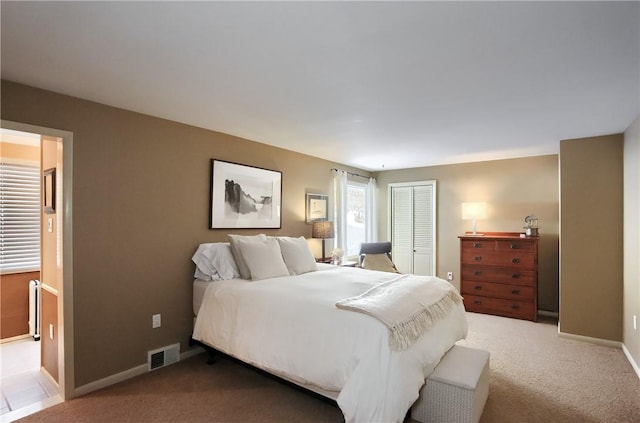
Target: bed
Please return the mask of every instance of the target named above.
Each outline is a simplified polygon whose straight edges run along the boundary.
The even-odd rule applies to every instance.
[[[217,249],[218,253],[210,253],[205,259],[214,271],[213,277],[202,273],[203,259],[194,257],[197,269],[194,284],[194,311],[196,315],[193,339],[240,360],[335,400],[343,413],[346,422],[402,422],[408,410],[418,397],[420,389],[443,355],[459,340],[466,336],[467,324],[462,302],[457,300],[439,309],[429,321],[428,327],[403,346],[392,342],[397,335],[384,321],[369,313],[356,310],[354,306],[377,289],[415,284],[425,289],[436,287],[453,299],[460,297],[455,288],[442,279],[402,275],[315,263],[304,238],[277,237],[275,241],[280,248],[274,248],[274,237],[250,240],[263,246],[253,251],[241,242],[236,243],[239,250],[235,256],[231,244],[203,244],[197,250]],[[277,272],[256,268],[255,260],[263,262],[260,266],[271,267],[279,254],[284,265]],[[249,278],[240,273],[242,264],[252,271]]]

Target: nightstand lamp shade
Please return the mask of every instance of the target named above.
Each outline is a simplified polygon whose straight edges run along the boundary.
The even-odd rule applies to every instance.
[[[330,239],[334,237],[334,227],[332,221],[319,221],[313,223],[312,230],[312,238],[322,239],[322,259],[326,258],[325,257],[325,239]]]
[[[487,219],[487,204],[484,202],[463,202],[462,205],[462,220],[473,220],[473,235],[478,235],[476,231],[476,219]]]

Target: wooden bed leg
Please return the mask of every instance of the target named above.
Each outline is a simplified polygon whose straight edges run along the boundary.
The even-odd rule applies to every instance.
[[[211,365],[215,364],[216,360],[216,352],[210,349],[206,349],[207,355],[208,356],[207,361],[206,360],[207,365]]]
[[[206,362],[209,366],[210,365],[214,364],[216,361],[216,356],[218,352],[213,348],[199,341],[195,340],[191,337],[190,336],[189,342],[189,346],[193,346],[195,345],[199,346],[203,348],[207,354],[208,357]]]

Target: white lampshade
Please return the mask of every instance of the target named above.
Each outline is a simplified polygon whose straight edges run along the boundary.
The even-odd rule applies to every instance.
[[[462,205],[462,220],[482,219],[486,219],[487,215],[487,206],[486,202],[463,202]]]
[[[486,202],[463,202],[462,205],[462,220],[473,220],[473,234],[476,235],[476,219],[487,219],[487,206]]]

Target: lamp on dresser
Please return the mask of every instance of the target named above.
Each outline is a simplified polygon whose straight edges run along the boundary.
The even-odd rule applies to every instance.
[[[312,229],[312,238],[322,239],[322,255],[321,260],[324,261],[325,259],[325,240],[330,239],[334,237],[334,227],[332,221],[317,221],[313,222]]]
[[[487,204],[484,202],[462,202],[462,220],[472,220],[473,224],[473,230],[472,235],[477,236],[481,236],[483,235],[476,232],[476,223],[477,219],[487,219]]]

